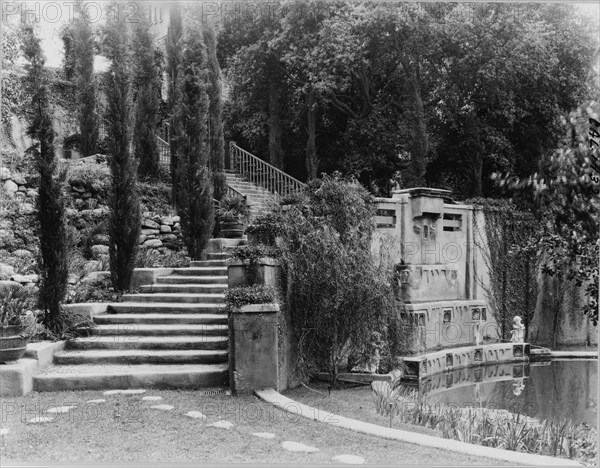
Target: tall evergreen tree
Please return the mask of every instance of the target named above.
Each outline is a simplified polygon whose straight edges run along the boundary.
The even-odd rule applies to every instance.
[[[178,87],[178,75],[179,65],[181,61],[181,49],[183,37],[183,22],[180,5],[176,2],[171,5],[169,23],[166,45],[167,61],[167,84],[168,94],[167,103],[170,119],[171,131],[175,133],[175,129],[180,124],[176,121],[175,106],[177,101]],[[172,203],[176,204],[178,182],[177,181],[177,138],[170,138],[170,149],[171,157],[170,166],[172,185]]]
[[[32,26],[26,25],[23,31],[23,48],[24,56],[28,60],[26,84],[32,97],[29,117],[30,123],[27,133],[35,143],[30,149],[35,157],[40,180],[39,195],[37,201],[40,234],[41,263],[40,304],[45,311],[43,323],[52,331],[57,331],[60,327],[57,319],[60,314],[60,304],[66,294],[68,282],[67,241],[65,222],[65,210],[59,181],[55,178],[56,168],[56,161],[53,141],[55,136],[52,126],[47,78],[44,68],[45,58],[41,49],[40,40],[35,36]]]
[[[108,104],[106,117],[109,123],[110,166],[112,175],[112,191],[110,199],[109,253],[110,261],[111,277],[114,288],[119,291],[124,291],[129,289],[138,247],[141,218],[140,201],[137,186],[137,165],[131,152],[132,132],[132,123],[131,108],[132,96],[130,40],[127,22],[117,21],[108,24],[105,38],[107,58],[112,62],[107,74],[106,93]]]
[[[159,151],[155,135],[155,130],[158,124],[160,108],[160,81],[155,63],[155,54],[150,26],[149,15],[141,15],[140,21],[136,23],[133,44],[135,63],[134,67],[135,109],[134,142],[135,157],[139,164],[138,171],[140,176],[157,176],[159,171]]]
[[[99,130],[96,112],[96,88],[94,76],[94,57],[95,53],[94,38],[90,23],[79,14],[75,22],[74,38],[75,72],[77,95],[76,94],[80,132],[80,150],[84,157],[96,154]]]
[[[177,161],[177,210],[181,217],[182,232],[191,259],[199,259],[211,235],[214,225],[213,186],[207,166],[209,154],[207,139],[207,131],[209,116],[209,104],[208,89],[209,85],[207,53],[201,28],[191,26],[185,33],[182,56],[178,72],[178,97],[175,109]]]
[[[208,90],[209,100],[209,132],[208,137],[210,152],[209,158],[211,169],[215,172],[222,172],[224,168],[224,139],[222,113],[223,113],[222,91],[221,80],[221,71],[217,57],[217,47],[215,33],[211,26],[204,27],[204,39],[207,50],[208,66],[209,86]]]

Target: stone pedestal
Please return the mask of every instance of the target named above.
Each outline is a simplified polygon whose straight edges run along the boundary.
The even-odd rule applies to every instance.
[[[278,322],[277,315],[279,311],[279,304],[260,304],[244,306],[230,314],[229,321],[229,367],[231,391],[235,394],[246,394],[251,393],[255,390],[269,387],[278,389]]]

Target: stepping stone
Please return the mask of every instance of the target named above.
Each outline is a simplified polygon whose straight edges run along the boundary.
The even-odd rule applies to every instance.
[[[272,439],[276,437],[275,434],[267,432],[260,432],[256,433],[252,433],[254,436],[265,439]]]
[[[228,421],[221,420],[214,423],[208,425],[216,428],[230,429],[233,425],[232,423]]]
[[[208,421],[207,420],[207,417],[203,414],[201,412],[195,411],[190,411],[185,415],[187,416],[194,419],[200,419],[204,422]]]
[[[118,394],[122,392],[122,390],[109,390],[111,391],[107,391],[103,392],[103,395],[109,396]]]
[[[317,448],[300,443],[291,441],[285,441],[280,445],[286,450],[293,452],[303,452],[312,453],[321,451]]]
[[[174,406],[163,404],[162,405],[158,405],[150,407],[153,409],[156,409],[164,411],[170,411],[174,409]]]
[[[9,429],[7,428],[0,428],[0,436],[3,436],[9,433]]]
[[[53,418],[43,417],[38,416],[33,418],[28,421],[30,423],[42,423],[49,422],[53,421]]]
[[[162,397],[160,396],[146,396],[142,398],[142,400],[147,401],[157,401],[162,400]]]
[[[348,464],[363,464],[365,463],[365,459],[359,456],[352,455],[346,454],[341,454],[343,455],[338,455],[334,457],[333,456],[333,460],[338,461],[341,463]]]
[[[53,414],[58,414],[67,413],[72,410],[78,407],[76,406],[63,406],[61,407],[50,408],[45,411]]]
[[[140,389],[133,389],[129,390],[123,390],[119,393],[126,395],[134,395],[146,393],[146,390]]]
[[[107,402],[106,401],[105,399],[97,399],[95,400],[89,400],[85,403],[95,404]]]

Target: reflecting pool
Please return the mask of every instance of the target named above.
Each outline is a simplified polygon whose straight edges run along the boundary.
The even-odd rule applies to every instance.
[[[470,368],[434,375],[420,382],[418,391],[428,403],[440,402],[457,405],[501,409],[524,414],[541,420],[548,419],[567,419],[577,424],[585,422],[593,427],[597,427],[598,373],[598,360],[554,360],[546,362],[516,363]]]

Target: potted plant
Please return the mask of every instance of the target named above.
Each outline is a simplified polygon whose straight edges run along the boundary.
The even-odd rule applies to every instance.
[[[32,334],[35,327],[35,317],[30,308],[30,292],[25,288],[20,286],[15,288],[11,288],[5,293],[0,292],[0,363],[4,363],[20,359],[24,354],[26,350],[29,338]]]
[[[244,234],[244,227],[243,218],[249,215],[249,208],[244,198],[238,195],[231,195],[229,194],[224,196],[220,202],[216,213],[218,217],[221,228],[221,235],[226,238],[241,238]]]

